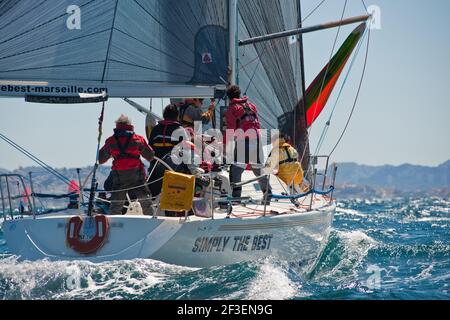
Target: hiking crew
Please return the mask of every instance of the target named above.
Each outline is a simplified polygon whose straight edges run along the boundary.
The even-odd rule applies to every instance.
[[[125,202],[127,191],[132,192],[139,200],[145,215],[152,215],[152,203],[149,190],[145,187],[146,179],[144,165],[141,160],[141,156],[147,160],[152,161],[155,153],[142,136],[135,134],[133,125],[128,117],[122,115],[116,122],[116,127],[114,130],[114,135],[108,138],[99,153],[99,160],[100,164],[104,164],[111,158],[113,158],[113,162],[111,174],[112,178],[112,191],[110,211],[114,215],[122,214],[122,208]]]
[[[259,178],[263,173],[263,154],[260,131],[261,127],[258,116],[256,105],[250,102],[247,97],[241,98],[241,89],[237,86],[231,86],[227,92],[228,97],[230,101],[230,105],[226,113],[226,122],[228,130],[234,130],[234,141],[227,141],[234,144],[234,161],[230,169],[230,183],[240,183],[242,178],[242,174],[250,164],[254,174]],[[265,196],[270,200],[271,188],[267,177],[259,179],[260,186]],[[240,198],[242,194],[242,187],[234,187],[232,194],[233,198]]]
[[[307,191],[308,186],[304,178],[304,172],[298,158],[298,152],[294,147],[287,142],[288,140],[286,135],[282,134],[277,134],[272,137],[272,142],[273,148],[266,162],[266,167],[270,173],[275,172],[279,179],[284,182],[292,193],[299,193]]]

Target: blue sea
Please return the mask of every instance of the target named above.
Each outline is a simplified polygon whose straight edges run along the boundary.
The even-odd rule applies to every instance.
[[[313,268],[302,274],[291,268],[287,262],[270,260],[204,269],[194,269],[164,264],[158,261],[140,260],[93,264],[85,262],[20,262],[8,252],[8,248],[0,231],[0,299],[206,299],[398,299],[402,300],[417,299],[450,299],[450,201],[436,198],[425,199],[367,200],[339,201],[330,239],[322,255]]]

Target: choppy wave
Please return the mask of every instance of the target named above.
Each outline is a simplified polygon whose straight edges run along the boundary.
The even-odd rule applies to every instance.
[[[0,230],[0,299],[335,299],[449,299],[450,267],[450,201],[436,198],[429,199],[361,200],[339,202],[333,230],[323,252],[314,266],[305,273],[301,273],[287,262],[268,259],[261,261],[214,268],[196,269],[174,266],[151,260],[135,260],[94,264],[86,262],[52,262],[48,261],[24,262],[8,254],[7,246]]]

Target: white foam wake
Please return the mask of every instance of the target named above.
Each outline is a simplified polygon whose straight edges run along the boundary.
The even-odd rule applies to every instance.
[[[370,249],[375,248],[378,244],[378,242],[363,232],[358,230],[359,231],[334,231],[337,239],[330,252],[328,252],[323,266],[319,266],[319,270],[314,276],[315,279],[324,283],[333,283],[338,282],[343,285],[347,284],[351,284],[357,281],[360,270]]]
[[[299,289],[298,285],[291,281],[288,276],[286,271],[282,267],[276,266],[269,262],[263,264],[260,269],[256,278],[249,284],[247,298],[251,300],[283,300],[290,299],[299,295]]]
[[[112,262],[97,264],[86,262],[52,262],[45,260],[32,262],[26,261],[19,262],[14,256],[0,260],[0,287],[3,299],[118,299],[126,296],[131,297],[140,295],[147,290],[164,281],[168,277],[191,270],[187,268],[174,266],[151,260],[140,260]]]

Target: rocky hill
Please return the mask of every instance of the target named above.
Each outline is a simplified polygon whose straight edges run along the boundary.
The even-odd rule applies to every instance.
[[[375,188],[393,188],[411,192],[437,188],[446,188],[450,187],[450,160],[439,166],[435,167],[429,167],[405,164],[400,166],[372,166],[360,165],[353,163],[345,163],[339,164],[338,178],[339,184],[345,184],[366,185]]]
[[[434,167],[419,166],[407,164],[399,166],[372,166],[360,165],[353,163],[343,163],[339,164],[337,180],[337,195],[344,198],[353,197],[366,198],[370,197],[385,198],[412,196],[434,196],[450,198],[450,160],[438,166]]]

